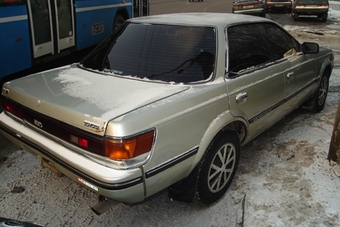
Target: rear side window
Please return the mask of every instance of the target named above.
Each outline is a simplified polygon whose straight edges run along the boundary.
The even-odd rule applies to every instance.
[[[162,81],[167,82],[188,83],[206,80],[212,75],[214,69],[216,52],[216,46],[215,29],[211,27],[176,26],[170,25],[157,25],[130,23],[113,35],[105,42],[101,45],[81,62],[86,67],[111,72],[117,75],[137,77],[143,79]]]
[[[274,24],[268,23],[253,23],[255,24],[236,25],[238,26],[229,27],[227,31],[228,45],[227,51],[228,55],[227,58],[228,60],[229,72],[234,72],[236,73],[249,68],[254,68],[258,66],[266,64],[285,57],[291,51],[294,53],[300,51],[300,44],[285,31]]]

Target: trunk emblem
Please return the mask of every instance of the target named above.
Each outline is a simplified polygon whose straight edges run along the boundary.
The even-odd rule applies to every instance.
[[[100,130],[100,126],[98,124],[85,120],[84,121],[84,126],[89,128],[94,129],[99,131]]]
[[[34,119],[34,125],[35,125],[40,128],[43,128],[43,126],[42,122],[38,121],[39,120]]]
[[[41,102],[39,99],[37,102],[37,106],[40,106]]]

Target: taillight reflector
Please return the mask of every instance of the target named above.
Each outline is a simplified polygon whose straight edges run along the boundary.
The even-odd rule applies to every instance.
[[[76,137],[78,136],[71,135],[70,138],[71,142],[80,146],[84,148],[88,148],[88,141],[87,139]]]
[[[22,111],[21,109],[11,102],[9,102],[6,100],[2,100],[2,105],[5,110],[10,113],[21,119],[23,118]]]

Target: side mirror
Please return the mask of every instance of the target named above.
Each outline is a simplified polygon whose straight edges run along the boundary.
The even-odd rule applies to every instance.
[[[319,45],[316,43],[308,42],[304,42],[302,45],[302,49],[303,53],[308,54],[317,54],[319,51]]]

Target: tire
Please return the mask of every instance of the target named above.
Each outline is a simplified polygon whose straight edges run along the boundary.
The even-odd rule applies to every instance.
[[[231,183],[236,171],[238,165],[240,154],[240,149],[239,140],[237,134],[234,132],[229,131],[218,136],[212,143],[207,150],[201,162],[201,167],[198,174],[198,178],[197,182],[196,193],[197,199],[201,202],[206,205],[210,205],[218,200],[224,195]]]
[[[316,92],[313,97],[313,106],[312,110],[315,112],[319,112],[323,110],[324,108],[328,92],[329,86],[329,71],[325,71],[322,77],[318,88]]]
[[[117,14],[114,20],[113,27],[113,31],[114,31],[125,22],[125,18],[120,14]]]

